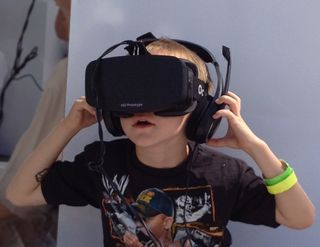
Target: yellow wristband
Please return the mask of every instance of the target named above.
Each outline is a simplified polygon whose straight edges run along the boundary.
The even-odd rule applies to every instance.
[[[274,195],[282,193],[288,190],[294,186],[297,182],[297,178],[294,171],[289,175],[289,176],[280,182],[276,184],[268,186],[266,186],[269,193]]]

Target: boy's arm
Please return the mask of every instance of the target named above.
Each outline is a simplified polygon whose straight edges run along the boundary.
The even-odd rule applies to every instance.
[[[282,173],[283,170],[281,162],[270,149],[267,144],[256,136],[247,125],[240,115],[241,103],[240,97],[229,91],[227,94],[219,98],[216,102],[219,104],[223,103],[227,105],[228,108],[220,110],[212,117],[216,119],[223,117],[228,120],[228,130],[226,136],[219,138],[209,140],[207,144],[216,147],[229,147],[243,150],[253,158],[266,178],[272,178]],[[280,224],[293,228],[300,229],[307,227],[314,223],[315,217],[315,209],[312,203],[300,185],[297,182],[293,187],[286,191],[275,196],[276,204],[276,221]]]
[[[294,229],[302,229],[307,227],[313,224],[315,219],[315,209],[312,203],[298,182],[293,187],[286,191],[275,195],[276,205],[276,220],[278,223]],[[283,171],[282,164],[279,159],[275,156],[266,143],[260,140],[252,147],[248,153],[255,161],[259,167],[266,178],[272,178],[282,173]]]
[[[46,203],[41,190],[40,181],[37,181],[36,176],[50,167],[55,161],[64,148],[74,135],[78,133],[81,129],[89,126],[96,122],[95,109],[89,106],[83,97],[75,102],[67,117],[60,122],[53,130],[37,147],[21,165],[16,174],[10,182],[7,188],[6,193],[7,198],[14,204],[18,206],[28,206],[45,204]]]

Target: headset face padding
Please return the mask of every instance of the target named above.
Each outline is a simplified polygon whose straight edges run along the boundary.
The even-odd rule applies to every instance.
[[[207,140],[211,138],[214,133],[219,125],[222,119],[213,119],[212,117],[216,112],[224,107],[224,105],[218,105],[215,101],[218,97],[213,97],[209,95],[201,101],[199,103],[195,110],[191,114],[187,123],[186,130],[186,135],[189,140],[194,141],[198,143],[203,143],[207,142]]]

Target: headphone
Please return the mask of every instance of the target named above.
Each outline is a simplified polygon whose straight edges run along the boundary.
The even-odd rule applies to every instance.
[[[229,48],[223,46],[223,56],[228,60],[226,80],[224,84],[220,71],[219,65],[213,55],[213,54],[207,51],[210,56],[210,60],[203,60],[207,63],[211,63],[214,65],[217,76],[217,86],[215,90],[215,93],[212,97],[209,93],[199,101],[197,106],[190,116],[187,123],[186,128],[186,135],[188,139],[196,142],[197,143],[204,143],[208,141],[213,135],[219,126],[222,118],[217,119],[213,119],[213,115],[218,111],[225,108],[225,104],[217,104],[215,101],[221,96],[227,93],[229,87],[231,66],[231,59],[230,52]]]
[[[224,45],[222,49],[222,53],[227,62],[226,78],[224,83],[220,70],[219,65],[213,54],[205,48],[197,44],[188,41],[173,39],[173,40],[194,52],[207,64],[209,63],[213,65],[216,73],[217,83],[213,96],[209,95],[208,86],[204,88],[199,86],[199,90],[203,90],[203,96],[197,103],[194,110],[191,113],[187,122],[186,129],[186,135],[188,139],[197,143],[205,143],[210,139],[217,129],[221,122],[221,118],[217,119],[213,119],[212,116],[219,110],[225,108],[225,104],[217,104],[215,101],[221,96],[227,93],[229,87],[231,67],[231,62],[230,49]],[[99,97],[98,86],[96,83],[95,76],[97,76],[101,61],[104,56],[112,51],[120,45],[127,45],[126,49],[129,53],[129,55],[138,55],[149,54],[145,47],[151,43],[158,40],[152,33],[149,32],[136,38],[137,41],[124,41],[111,47],[106,51],[96,60],[96,64],[93,73],[89,73],[92,75],[91,81],[92,81],[90,90],[94,90],[96,93],[96,101],[98,106],[102,104],[99,103]],[[114,136],[120,136],[125,135],[120,122],[120,117],[109,111],[102,111],[102,117],[108,131]],[[210,78],[209,70],[208,72],[208,77]]]

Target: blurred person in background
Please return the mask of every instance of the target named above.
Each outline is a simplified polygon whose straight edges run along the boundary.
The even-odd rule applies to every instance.
[[[60,120],[64,116],[66,92],[67,72],[67,55],[57,63],[45,85],[45,87],[38,104],[35,114],[29,127],[22,136],[15,147],[8,163],[0,180],[0,246],[13,246],[17,247],[24,246],[30,246],[34,247],[43,246],[56,246],[57,216],[58,207],[46,206],[21,208],[13,206],[9,201],[5,199],[5,189],[21,163]],[[57,37],[68,43],[69,35],[71,0],[55,0],[58,10],[55,21],[55,29]]]

